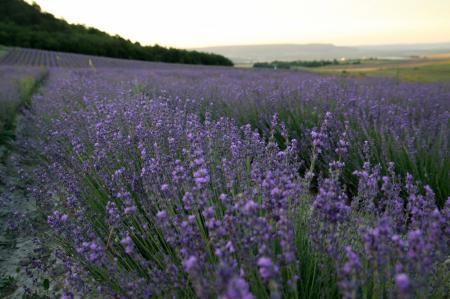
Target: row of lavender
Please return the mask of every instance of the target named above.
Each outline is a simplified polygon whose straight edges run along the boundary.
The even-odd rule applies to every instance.
[[[11,143],[14,138],[15,123],[16,117],[20,109],[29,104],[29,101],[36,84],[45,77],[45,71],[35,68],[26,67],[20,68],[16,67],[0,66],[0,161],[2,161],[4,157],[4,148],[1,147]]]
[[[34,191],[44,209],[53,211],[48,220],[66,254],[62,256],[67,272],[65,297],[90,295],[92,280],[104,296],[138,298],[158,297],[195,298],[317,298],[444,297],[448,292],[448,269],[450,201],[439,211],[432,188],[419,186],[412,175],[398,176],[395,163],[386,162],[387,168],[373,161],[374,146],[371,141],[359,144],[362,163],[352,169],[358,185],[352,194],[344,184],[346,168],[359,130],[379,129],[378,134],[391,135],[403,148],[412,137],[419,147],[434,142],[439,134],[448,135],[448,113],[444,109],[446,88],[423,86],[388,86],[389,82],[359,82],[299,74],[192,68],[175,70],[131,71],[53,71],[43,96],[34,98],[33,126],[37,129],[33,146],[46,162],[36,172]],[[299,140],[292,136],[293,125],[279,121],[288,110],[297,113],[305,126],[297,126]],[[440,156],[448,154],[447,143],[438,144]],[[259,128],[238,124],[246,118]],[[421,102],[421,91],[432,103]],[[376,98],[386,105],[374,107]],[[415,148],[404,148],[414,157]]]

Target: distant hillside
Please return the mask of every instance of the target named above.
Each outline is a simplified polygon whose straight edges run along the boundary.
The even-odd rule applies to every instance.
[[[358,59],[372,57],[387,58],[417,56],[423,56],[450,51],[450,43],[442,43],[438,44],[422,44],[390,45],[362,46],[336,46],[332,44],[284,44],[262,45],[230,46],[208,47],[195,49],[227,56],[236,63],[243,63],[266,62],[278,60],[279,61],[310,60],[328,60],[344,58],[351,59]]]
[[[11,46],[70,52],[111,57],[152,61],[195,64],[220,65],[232,65],[231,61],[221,55],[204,53],[158,46],[143,46],[138,43],[134,43],[119,36],[112,36],[94,28],[88,28],[82,25],[72,25],[63,20],[55,18],[52,14],[42,12],[37,4],[31,5],[21,0],[0,0],[0,44]]]

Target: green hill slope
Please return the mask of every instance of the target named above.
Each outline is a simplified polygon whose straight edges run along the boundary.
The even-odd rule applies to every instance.
[[[36,4],[31,5],[21,0],[0,0],[0,45],[15,46],[69,52],[120,58],[179,63],[215,65],[224,65],[231,66],[232,62],[223,56],[219,55],[158,46],[143,46],[138,43],[134,43],[119,36],[113,36],[94,28],[89,28],[82,25],[76,25],[70,24],[63,20],[55,18],[52,14],[41,11],[40,7]]]

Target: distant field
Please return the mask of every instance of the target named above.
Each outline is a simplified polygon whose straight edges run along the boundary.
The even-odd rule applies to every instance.
[[[381,76],[396,77],[401,80],[414,81],[426,82],[445,81],[450,81],[450,60],[446,61],[446,62],[414,67],[382,70],[376,71],[367,74],[373,76]]]
[[[446,53],[443,53],[435,54],[428,56],[431,58],[450,58],[450,52]]]
[[[13,48],[0,58],[0,64],[14,66],[14,65],[31,66],[54,67],[100,67],[104,66],[119,67],[132,66],[136,67],[143,64],[148,63],[148,62],[135,61],[110,58],[77,54],[42,50],[19,48]]]
[[[421,58],[405,60],[363,60],[361,64],[357,65],[346,65],[328,66],[312,69],[312,71],[324,74],[344,74],[354,76],[383,76],[397,78],[401,80],[425,82],[450,81],[450,53],[432,55],[428,58]]]
[[[168,67],[175,65],[178,67],[184,67],[184,64],[168,63],[154,62],[135,60],[122,59],[80,54],[68,53],[52,51],[32,49],[22,48],[8,48],[8,52],[5,48],[3,55],[0,55],[0,65],[17,66],[57,67],[76,68],[97,68],[102,67],[125,68],[139,69],[153,67],[156,65],[162,65]],[[3,50],[0,47],[0,52]]]

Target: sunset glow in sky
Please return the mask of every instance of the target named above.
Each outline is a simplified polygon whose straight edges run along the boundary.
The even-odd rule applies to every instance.
[[[36,0],[43,10],[63,18],[69,22],[83,24],[145,44],[181,47],[194,47],[224,45],[293,43],[333,43],[339,45],[444,42],[450,42],[450,0],[287,0],[160,0]]]

